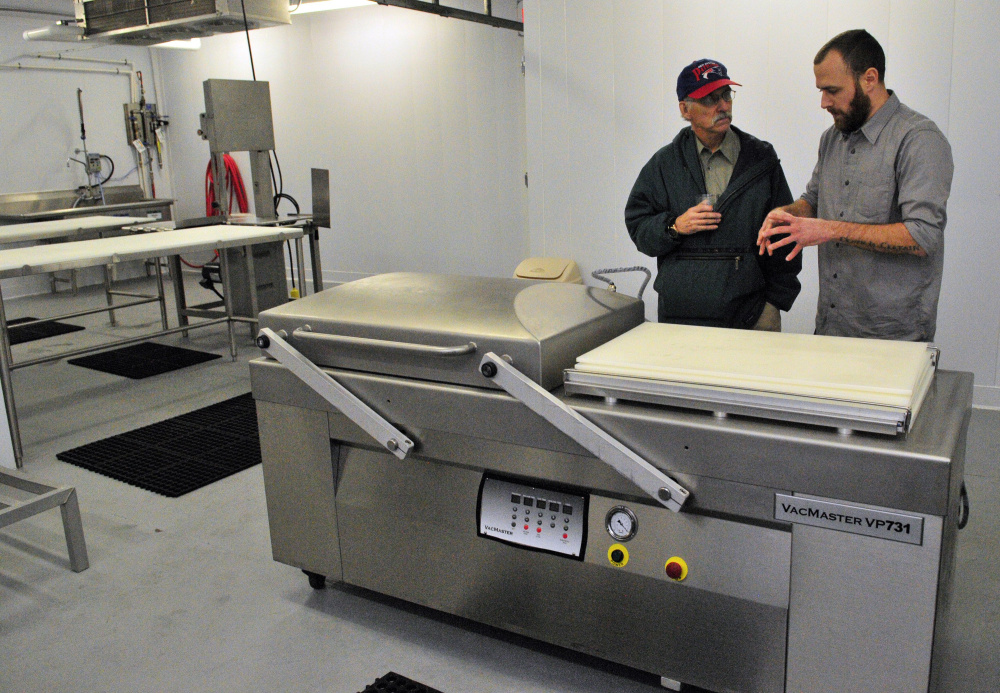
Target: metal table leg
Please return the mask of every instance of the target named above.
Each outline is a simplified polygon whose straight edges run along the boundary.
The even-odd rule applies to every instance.
[[[75,488],[71,487],[68,495],[60,507],[71,568],[75,572],[80,572],[89,568],[89,562],[79,505]]]
[[[113,301],[111,281],[111,274],[108,265],[102,265],[106,300],[109,310],[108,309],[110,324],[112,326],[116,326],[115,311],[110,308],[114,305]],[[76,291],[74,288],[74,295],[76,295]]]
[[[250,316],[253,320],[257,319],[259,312],[258,287],[256,279],[254,258],[252,246],[245,246],[243,250],[245,254],[248,274],[248,278],[250,305]],[[252,340],[256,336],[256,323],[249,323],[249,335]]]
[[[171,255],[168,259],[169,274],[172,280],[175,302],[175,308],[177,312],[178,324],[181,326],[187,326],[189,322],[188,316],[183,313],[187,308],[185,290],[183,284],[183,277],[179,255]],[[181,334],[186,340],[189,336],[189,333],[185,331]]]
[[[117,325],[116,320],[115,311],[110,309],[114,304],[112,293],[113,268],[107,264],[102,267],[106,301],[109,308],[108,312],[110,324],[113,327]],[[103,232],[98,232],[98,238],[103,238],[105,237]],[[76,283],[72,294],[77,295]]]
[[[0,289],[0,381],[11,437],[16,469],[23,467],[23,451],[17,416],[12,383],[12,371],[11,366],[13,362],[11,350],[10,340],[1,286]]]
[[[304,258],[303,241],[302,236],[294,240],[296,253],[298,274],[298,283],[300,290],[300,297],[305,297],[307,293],[305,287],[305,277]]]
[[[307,230],[309,237],[309,244],[311,260],[311,269],[313,276],[314,293],[320,293],[323,289],[323,280],[321,264],[318,227],[313,224],[309,224]]]
[[[237,357],[234,329],[230,269],[227,253],[223,250],[219,253],[220,261],[220,271],[224,292],[224,297],[223,301],[227,319],[227,324],[230,346],[231,357],[234,362]],[[255,296],[255,291],[251,291],[252,295]]]
[[[169,329],[165,297],[162,268],[160,262],[160,258],[155,258],[154,261],[156,269],[156,275],[158,296],[158,300],[160,308],[162,329],[165,330]]]

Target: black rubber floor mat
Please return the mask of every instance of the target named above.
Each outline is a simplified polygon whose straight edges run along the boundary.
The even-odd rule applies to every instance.
[[[442,693],[440,691],[402,676],[393,672],[389,672],[365,688],[361,693]]]
[[[59,322],[46,322],[38,324],[36,317],[23,317],[7,321],[11,346],[23,343],[84,330],[83,326]]]
[[[133,379],[141,379],[169,372],[219,358],[220,355],[150,342],[144,342],[138,344],[69,360],[71,364]]]
[[[178,497],[260,463],[261,459],[254,399],[249,393],[180,416],[57,454],[57,459],[168,497]]]

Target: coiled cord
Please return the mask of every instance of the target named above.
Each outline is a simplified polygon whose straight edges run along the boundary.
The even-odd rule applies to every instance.
[[[613,268],[596,270],[592,271],[591,276],[596,279],[604,282],[608,284],[608,290],[615,291],[618,289],[612,280],[602,275],[629,272],[642,272],[646,275],[638,292],[637,298],[641,299],[644,291],[651,278],[651,271],[647,268],[643,266],[631,266],[633,267]]]

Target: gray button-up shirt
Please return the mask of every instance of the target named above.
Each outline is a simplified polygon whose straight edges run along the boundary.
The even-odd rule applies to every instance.
[[[927,253],[926,257],[870,251],[834,241],[821,245],[818,252],[820,289],[816,323],[817,334],[930,342],[934,336],[943,265],[946,206],[953,174],[951,147],[934,122],[900,103],[895,93],[889,99],[859,130],[846,135],[832,126],[821,137],[818,161],[803,197],[816,210],[817,218],[866,224],[903,223],[917,244]]]

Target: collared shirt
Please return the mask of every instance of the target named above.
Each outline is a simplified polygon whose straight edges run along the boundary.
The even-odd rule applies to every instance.
[[[706,184],[706,192],[717,196],[722,194],[727,187],[740,151],[740,142],[739,138],[732,129],[728,129],[719,147],[714,153],[696,137],[697,147],[702,171]]]
[[[821,137],[818,161],[803,197],[816,210],[817,218],[866,224],[903,223],[917,244],[927,253],[926,257],[870,251],[838,242],[828,242],[818,247],[820,289],[816,323],[817,334],[930,342],[934,337],[943,266],[946,208],[953,172],[951,149],[943,134],[932,121],[902,104],[894,93],[889,99],[860,129],[847,135],[832,127]]]

